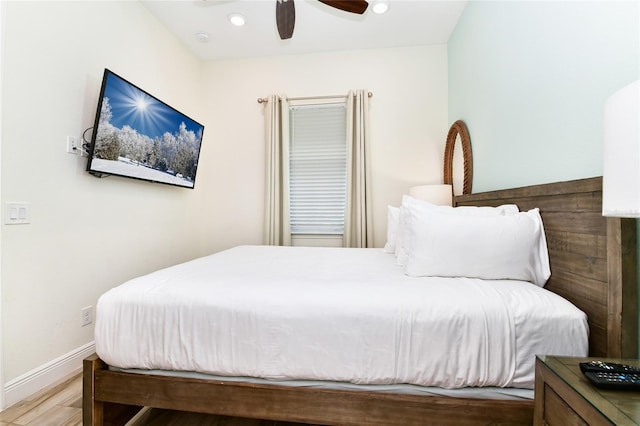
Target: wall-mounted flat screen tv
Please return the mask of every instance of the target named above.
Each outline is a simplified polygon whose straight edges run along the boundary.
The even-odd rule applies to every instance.
[[[189,188],[194,188],[204,126],[197,122],[109,70],[105,68],[88,155],[87,171],[95,176],[102,177],[112,175],[138,179]]]

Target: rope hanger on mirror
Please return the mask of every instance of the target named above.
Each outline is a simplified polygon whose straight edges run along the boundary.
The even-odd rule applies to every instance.
[[[473,170],[472,152],[469,134],[466,124],[461,120],[457,120],[451,127],[448,133],[446,142],[444,158],[444,184],[453,185],[453,159],[456,139],[460,136],[462,147],[464,174],[463,179],[463,187],[462,194],[470,194],[472,190]]]

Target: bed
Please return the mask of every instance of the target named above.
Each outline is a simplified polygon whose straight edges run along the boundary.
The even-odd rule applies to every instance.
[[[533,417],[533,400],[520,398],[502,399],[398,392],[392,388],[384,390],[367,390],[336,387],[286,386],[270,380],[233,380],[218,376],[214,378],[199,376],[180,377],[160,371],[143,373],[112,367],[95,354],[84,360],[83,395],[83,420],[86,425],[123,424],[143,406],[226,415],[317,424],[367,425],[400,424],[531,424]],[[543,220],[551,270],[551,275],[545,288],[569,301],[587,315],[589,331],[589,354],[593,356],[632,357],[637,356],[637,297],[635,220],[601,217],[601,177],[460,196],[454,198],[457,206],[495,206],[514,203],[522,210],[539,208]],[[125,359],[119,359],[114,363],[127,367]],[[510,383],[498,378],[498,387]],[[522,382],[532,379],[522,376]]]

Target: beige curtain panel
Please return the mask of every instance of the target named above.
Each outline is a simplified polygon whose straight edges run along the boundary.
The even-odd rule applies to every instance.
[[[364,248],[373,247],[373,229],[371,197],[371,181],[369,119],[368,94],[366,90],[349,91],[347,100],[347,205],[345,218],[344,247]]]
[[[266,168],[265,191],[265,202],[264,245],[291,246],[291,235],[289,217],[289,105],[286,97],[273,95],[268,98],[265,110]]]

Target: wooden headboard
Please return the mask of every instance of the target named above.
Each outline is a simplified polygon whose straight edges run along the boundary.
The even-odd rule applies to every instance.
[[[638,297],[636,219],[602,217],[602,177],[585,179],[464,195],[454,197],[454,205],[475,205],[496,206],[502,204],[517,204],[522,211],[538,207],[542,216],[550,258],[551,276],[545,287],[567,299],[587,314],[590,328],[589,347],[590,356],[636,358],[638,354]]]

